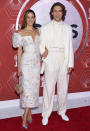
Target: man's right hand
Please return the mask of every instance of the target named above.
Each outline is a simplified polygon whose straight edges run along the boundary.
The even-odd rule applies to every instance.
[[[48,50],[49,49],[45,48],[45,51],[42,55],[42,57],[46,58],[48,54]]]

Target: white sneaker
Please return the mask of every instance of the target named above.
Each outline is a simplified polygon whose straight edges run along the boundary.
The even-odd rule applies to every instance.
[[[48,118],[46,117],[42,119],[42,125],[47,125],[48,123]]]
[[[67,115],[63,114],[61,115],[60,115],[63,120],[68,121],[69,121],[69,119]]]

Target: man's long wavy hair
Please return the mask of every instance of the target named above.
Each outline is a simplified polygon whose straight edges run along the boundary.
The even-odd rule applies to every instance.
[[[31,13],[34,15],[35,18],[36,16],[34,11],[30,9],[31,10],[26,10],[26,12],[25,12],[22,24],[21,29],[24,29],[27,25],[26,21],[27,17],[28,14]],[[33,27],[36,28],[35,23],[34,21]]]
[[[50,16],[51,20],[53,20],[53,16],[52,13],[55,6],[60,6],[62,9],[62,14],[63,12],[62,19],[64,22],[66,14],[66,9],[64,5],[59,2],[57,2],[53,4],[50,11]]]

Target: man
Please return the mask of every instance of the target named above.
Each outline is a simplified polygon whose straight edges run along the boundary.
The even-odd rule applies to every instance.
[[[66,105],[68,85],[69,75],[71,72],[74,66],[73,45],[72,47],[72,31],[71,27],[63,22],[65,18],[66,12],[65,6],[62,4],[58,2],[51,7],[50,15],[52,20],[49,24],[45,25],[41,28],[41,39],[40,50],[42,57],[43,59],[44,57],[45,67],[45,77],[46,87],[44,87],[43,96],[43,105],[42,118],[43,116],[42,123],[43,125],[47,125],[48,123],[48,119],[52,111],[54,95],[55,91],[55,86],[57,82],[57,105],[58,115],[60,115],[63,120],[68,121],[69,121],[69,119],[67,115],[65,114],[66,112]]]

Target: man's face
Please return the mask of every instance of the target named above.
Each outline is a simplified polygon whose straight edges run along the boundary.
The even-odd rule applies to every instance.
[[[52,13],[53,17],[53,19],[57,21],[58,22],[62,20],[62,14],[63,16],[62,8],[59,6],[55,6]]]

